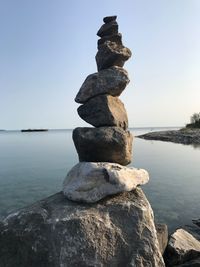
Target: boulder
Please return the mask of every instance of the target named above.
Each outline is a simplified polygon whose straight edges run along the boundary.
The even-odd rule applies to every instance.
[[[81,162],[76,165],[70,170],[65,179],[63,185],[63,192],[66,197],[71,200],[76,201],[90,203],[94,203],[108,196],[127,191],[131,191],[135,189],[139,185],[145,184],[149,181],[149,177],[148,172],[142,169],[128,168],[115,163],[99,162]]]
[[[112,21],[108,23],[102,25],[100,29],[98,30],[97,35],[100,37],[102,37],[110,35],[117,34],[118,32],[118,23],[116,21]]]
[[[99,49],[101,48],[99,47],[107,41],[115,42],[116,44],[121,45],[122,45],[122,37],[121,33],[116,34],[112,35],[102,37],[102,38],[98,40],[97,45],[98,43],[98,49]]]
[[[116,66],[123,67],[124,63],[131,57],[131,53],[130,49],[127,48],[122,45],[119,45],[114,42],[108,41],[107,41],[102,45],[101,45],[96,55],[96,60],[98,71],[109,68],[113,66]]]
[[[165,259],[167,266],[172,267],[183,264],[191,260],[193,260],[200,257],[200,242],[189,233],[183,229],[177,229],[170,237],[168,245],[166,251],[165,255]]]
[[[108,16],[103,18],[103,22],[106,23],[108,23],[112,21],[116,21],[117,17],[116,15],[112,16]]]
[[[163,224],[157,223],[156,226],[157,235],[159,244],[160,250],[162,254],[163,255],[167,246],[168,242],[168,228],[166,224]]]
[[[131,162],[132,154],[132,142],[133,138],[130,132],[126,131],[119,127],[103,127],[95,128],[83,127],[79,127],[74,129],[73,134],[73,139],[77,152],[79,156],[79,161],[94,162],[109,162],[118,163],[122,165],[127,165]]]
[[[172,267],[200,267],[200,256],[199,258],[192,260],[186,262],[182,264],[174,266]]]
[[[105,126],[116,126],[124,128],[122,129],[127,129],[128,127],[128,119],[126,111],[124,105],[118,97],[114,97],[109,95],[99,95],[89,100],[84,104],[79,107],[77,111],[78,111],[79,116],[88,123],[96,127]]]
[[[126,70],[120,67],[115,66],[110,68],[109,68],[90,75],[87,77],[80,89],[75,99],[76,103],[84,103],[89,99],[95,96],[103,94],[108,94],[114,96],[119,96],[125,88],[126,86],[129,82],[128,74]]]
[[[128,192],[109,198],[109,197],[95,204],[80,204],[67,200],[62,193],[58,193],[19,211],[7,217],[0,225],[0,266],[5,267],[67,267],[71,266],[90,267],[99,267],[134,266],[141,267],[154,266],[165,267],[159,249],[154,222],[153,213],[150,205],[141,189],[139,188],[132,192]]]

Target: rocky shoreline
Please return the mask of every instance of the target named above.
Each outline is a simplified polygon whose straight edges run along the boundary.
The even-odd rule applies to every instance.
[[[183,144],[188,145],[200,146],[200,129],[190,129],[185,128],[178,130],[162,131],[150,132],[142,135],[136,136],[136,137],[148,140],[154,140],[170,142]]]

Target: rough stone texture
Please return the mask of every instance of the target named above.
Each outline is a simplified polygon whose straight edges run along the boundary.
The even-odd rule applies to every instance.
[[[145,184],[149,181],[149,177],[148,172],[142,169],[128,168],[115,163],[100,162],[96,163],[92,162],[81,162],[76,165],[70,170],[65,179],[63,185],[63,192],[66,197],[71,200],[76,201],[90,203],[94,203],[108,196],[127,191],[132,191],[139,185]]]
[[[77,152],[79,156],[79,161],[94,162],[111,162],[118,163],[122,165],[128,165],[131,161],[132,155],[132,143],[133,137],[129,131],[125,131],[119,127],[101,127],[99,128],[79,127],[73,130],[73,139]]]
[[[118,97],[114,97],[109,95],[100,95],[93,98],[92,98],[78,108],[78,113],[81,118],[90,124],[96,127],[105,126],[117,126],[127,130],[128,126],[128,119],[126,111],[124,105]]]
[[[117,34],[118,32],[118,23],[116,21],[112,21],[110,22],[105,24],[101,26],[102,27],[98,30],[97,35],[100,37],[102,37],[110,35]]]
[[[191,260],[185,263],[178,265],[172,267],[200,267],[200,257],[194,260]]]
[[[107,41],[115,42],[116,44],[121,45],[122,45],[122,37],[121,33],[118,33],[118,34],[106,36],[100,39],[99,39],[97,43],[98,43],[98,49],[100,49],[100,46],[106,42]]]
[[[89,99],[95,96],[103,94],[108,94],[114,96],[119,96],[125,88],[126,86],[129,82],[128,74],[126,70],[120,67],[115,66],[105,70],[89,75],[84,82],[79,91],[75,99],[76,103],[84,103]]]
[[[131,57],[131,53],[130,49],[127,48],[122,45],[119,45],[114,42],[108,41],[107,41],[102,45],[101,45],[96,55],[96,60],[98,71],[114,66],[116,66],[123,67],[124,63]]]
[[[162,254],[163,255],[168,243],[168,228],[166,224],[156,224],[156,228],[157,234],[160,250]]]
[[[200,242],[189,233],[183,229],[177,229],[176,232],[171,235],[166,251],[165,255],[165,259],[167,266],[173,267],[177,265],[183,264],[191,260],[193,260],[200,257]]]
[[[108,23],[112,21],[116,21],[117,17],[116,15],[112,16],[108,16],[103,18],[103,22],[106,23]]]
[[[96,204],[79,204],[67,200],[62,193],[58,193],[16,213],[11,215],[4,221],[0,225],[0,263],[2,267],[67,267],[72,266],[89,267],[109,267],[130,266],[145,267],[163,267],[164,265],[159,249],[153,218],[153,213],[151,207],[141,189],[136,189],[135,191],[121,194],[112,198],[108,198]]]

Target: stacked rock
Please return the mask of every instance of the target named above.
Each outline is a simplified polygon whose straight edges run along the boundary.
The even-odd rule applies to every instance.
[[[96,60],[98,72],[88,76],[81,87],[75,99],[76,102],[82,104],[78,109],[78,113],[81,118],[94,127],[79,127],[73,130],[73,139],[79,158],[80,163],[73,167],[65,179],[63,189],[64,194],[71,200],[89,202],[95,202],[108,195],[115,194],[119,192],[133,190],[139,184],[145,184],[148,180],[148,174],[145,170],[123,167],[131,162],[132,154],[132,144],[133,138],[131,133],[127,130],[128,126],[128,117],[123,103],[118,97],[129,83],[128,72],[123,68],[124,62],[131,57],[131,51],[122,45],[122,36],[118,31],[118,24],[116,21],[117,16],[110,16],[103,19],[104,23],[97,33],[100,38],[98,41],[98,51],[96,55]]]

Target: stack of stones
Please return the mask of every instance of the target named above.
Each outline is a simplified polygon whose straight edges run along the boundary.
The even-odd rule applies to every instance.
[[[117,16],[110,16],[103,19],[104,23],[97,33],[100,38],[98,41],[98,51],[96,55],[96,60],[98,72],[88,76],[81,87],[75,99],[76,102],[82,104],[78,109],[78,113],[81,118],[94,127],[79,127],[73,130],[73,139],[79,158],[80,163],[74,166],[68,174],[63,185],[63,192],[66,197],[72,200],[93,203],[109,195],[115,194],[120,192],[133,190],[138,185],[146,183],[149,179],[148,174],[145,170],[125,167],[131,162],[132,154],[132,144],[133,138],[131,133],[127,130],[128,126],[128,117],[123,103],[118,97],[129,83],[128,72],[123,68],[124,62],[131,57],[131,51],[122,45],[122,36],[118,31],[118,24],[116,21]]]

